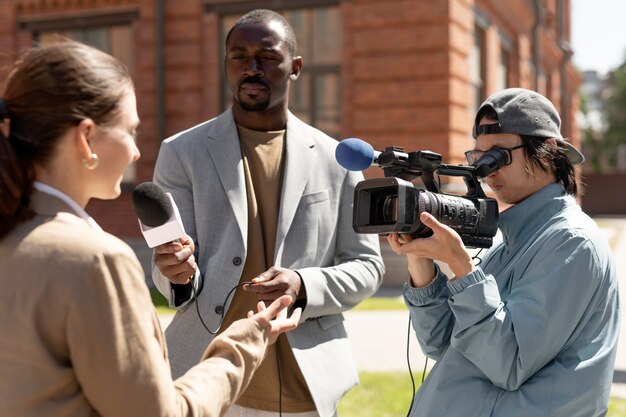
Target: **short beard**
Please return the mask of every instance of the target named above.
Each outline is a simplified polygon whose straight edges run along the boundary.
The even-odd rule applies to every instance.
[[[269,106],[270,103],[268,99],[262,102],[249,103],[239,100],[239,104],[241,108],[247,111],[254,112],[260,112],[266,110]]]
[[[240,91],[238,91],[239,106],[246,111],[253,112],[260,112],[265,110],[269,107],[270,103],[270,95],[268,94],[267,100],[260,102],[248,103],[243,100],[246,95]],[[240,83],[239,87],[241,90],[241,85],[248,83],[251,84],[261,85],[265,87],[269,94],[270,88],[264,80],[254,77],[248,77]]]

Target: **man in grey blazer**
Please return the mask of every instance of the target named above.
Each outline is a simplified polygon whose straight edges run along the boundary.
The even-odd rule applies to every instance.
[[[303,59],[295,54],[296,42],[292,28],[282,16],[267,10],[255,10],[237,21],[226,38],[225,70],[233,95],[233,106],[218,117],[164,140],[155,167],[154,181],[171,193],[179,209],[187,234],[179,241],[155,248],[153,280],[177,312],[166,332],[173,377],[183,374],[198,361],[212,336],[205,327],[217,329],[225,312],[224,328],[260,301],[267,302],[288,293],[303,310],[300,326],[277,342],[248,388],[227,416],[311,416],[332,417],[342,396],[359,382],[341,314],[378,290],[384,271],[377,235],[356,235],[352,228],[353,189],[363,174],[346,171],[335,162],[334,152],[338,142],[303,122],[288,111],[289,85],[299,77]],[[254,283],[239,286],[231,302],[224,304],[231,289],[249,280]]]

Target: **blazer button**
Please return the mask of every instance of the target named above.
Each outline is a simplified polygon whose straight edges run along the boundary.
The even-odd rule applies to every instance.
[[[242,259],[240,257],[237,257],[233,258],[233,264],[236,266],[238,266],[242,264]]]
[[[215,313],[220,315],[222,314],[224,309],[223,310],[223,306],[219,306],[215,307]]]

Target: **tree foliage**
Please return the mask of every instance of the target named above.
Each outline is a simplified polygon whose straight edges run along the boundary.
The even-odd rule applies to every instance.
[[[579,91],[581,120],[580,130],[585,156],[587,161],[585,169],[598,173],[626,172],[626,53],[624,63],[610,72],[607,76],[600,79],[591,77],[586,82],[587,88],[583,88]]]
[[[626,61],[621,66],[611,72],[608,81],[608,95],[605,107],[605,111],[604,115],[606,123],[606,130],[603,136],[603,144],[608,164],[612,167],[616,167],[620,148],[626,147]]]

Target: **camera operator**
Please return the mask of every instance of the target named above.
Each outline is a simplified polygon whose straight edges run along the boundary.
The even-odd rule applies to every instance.
[[[475,149],[466,153],[469,164],[474,165],[486,151],[499,148],[508,154],[507,164],[484,178],[498,200],[511,206],[500,214],[501,241],[495,243],[476,267],[459,235],[427,213],[421,213],[420,220],[434,231],[432,237],[416,239],[395,233],[387,236],[393,252],[407,256],[410,278],[404,287],[404,296],[418,340],[425,354],[437,362],[415,397],[411,416],[586,416],[605,415],[610,394],[619,330],[619,307],[615,264],[607,241],[593,221],[576,203],[577,190],[573,165],[583,163],[583,155],[561,137],[560,118],[553,104],[539,93],[512,87],[492,95],[479,108],[474,125]],[[454,276],[447,277],[433,260],[447,263]]]

